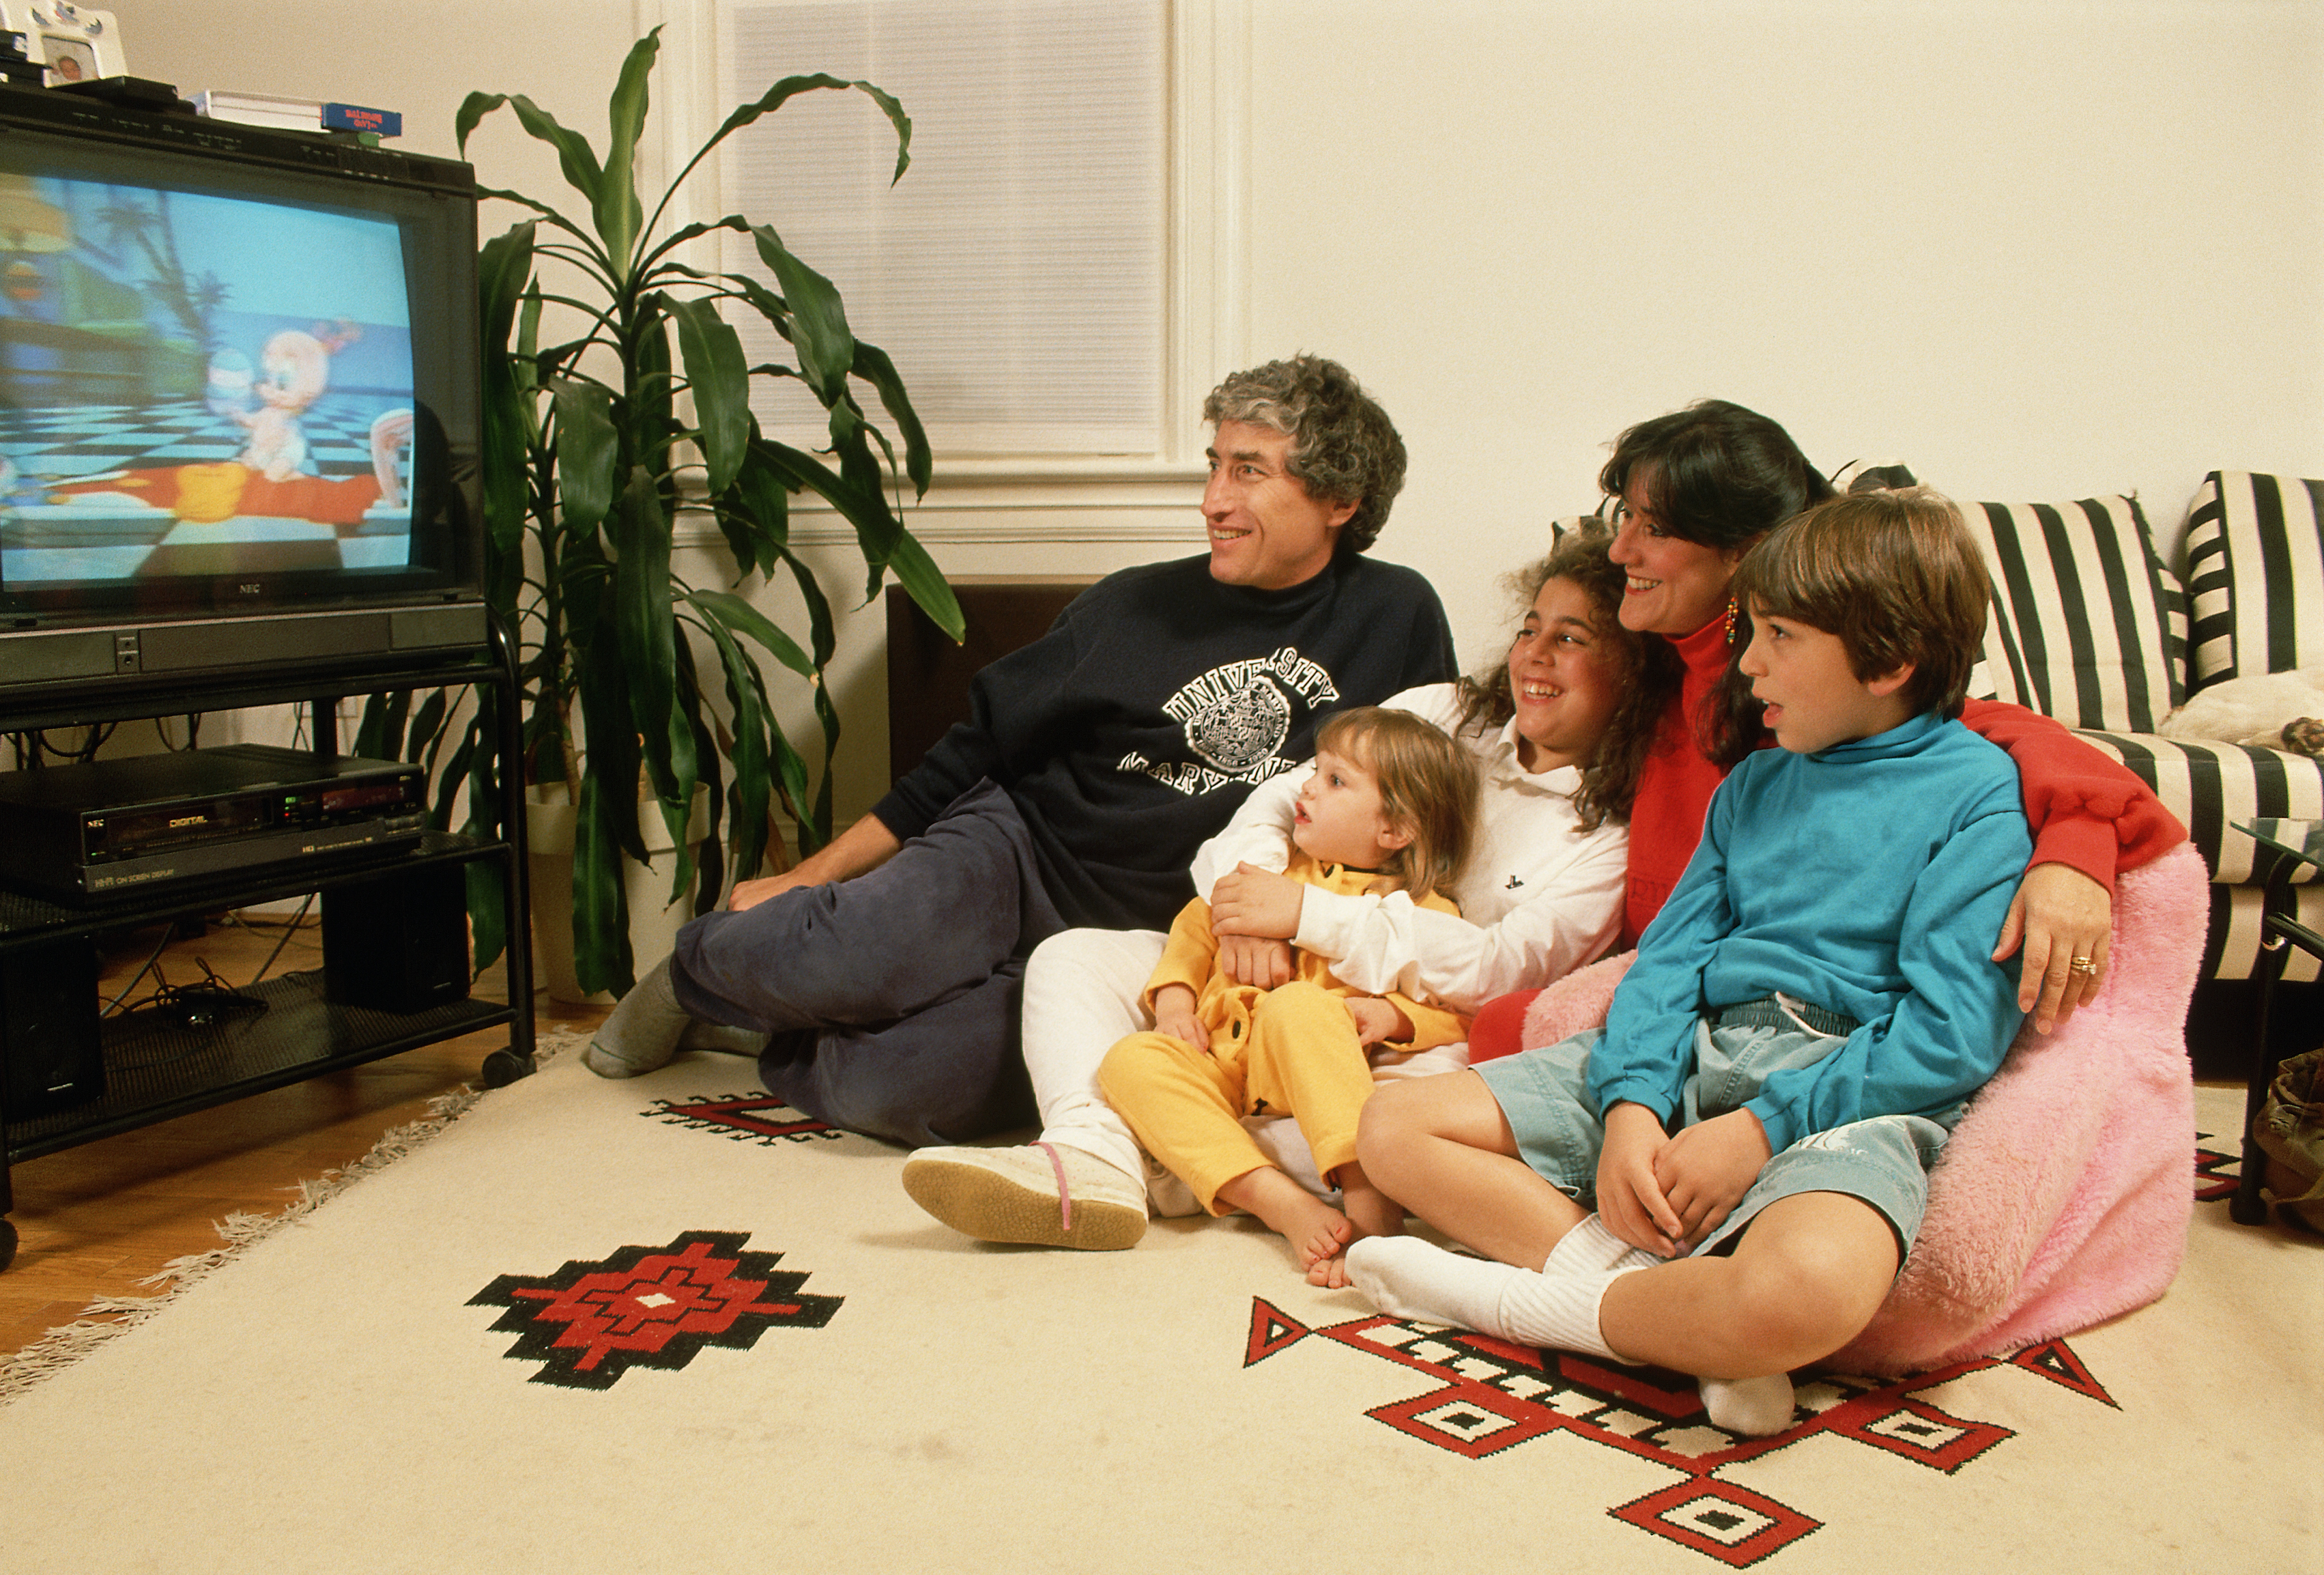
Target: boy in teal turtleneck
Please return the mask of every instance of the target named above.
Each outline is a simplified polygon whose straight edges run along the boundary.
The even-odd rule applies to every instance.
[[[1410,1237],[1368,1237],[1347,1255],[1349,1278],[1384,1311],[1699,1375],[1713,1422],[1741,1433],[1779,1431],[1793,1415],[1788,1373],[1847,1344],[1877,1313],[1919,1225],[1932,1163],[1967,1098],[1993,1075],[2019,1024],[2015,966],[1990,961],[1991,944],[2032,848],[2010,759],[1955,719],[1981,641],[1988,593],[1983,564],[1950,502],[1919,490],[1846,496],[1807,510],[1754,547],[1734,582],[1754,627],[1740,663],[1780,747],[1744,760],[1714,797],[1701,844],[1616,993],[1605,1029],[1477,1068],[1503,1118],[1499,1132],[1432,1118],[1434,1079],[1385,1091],[1368,1107],[1358,1153],[1374,1181],[1435,1227],[1503,1261],[1464,1259]]]

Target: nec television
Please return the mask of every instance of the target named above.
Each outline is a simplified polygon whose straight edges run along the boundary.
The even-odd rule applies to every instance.
[[[475,189],[469,166],[325,135],[264,130],[41,89],[0,89],[0,700],[125,692],[242,673],[331,673],[472,650],[486,640],[476,463],[479,393]]]

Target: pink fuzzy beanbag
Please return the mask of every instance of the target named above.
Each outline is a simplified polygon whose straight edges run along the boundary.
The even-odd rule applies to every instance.
[[[2049,1036],[2024,1028],[1997,1074],[1970,1104],[1931,1177],[1928,1209],[1917,1242],[1883,1309],[1856,1340],[1820,1365],[1871,1375],[1896,1374],[2021,1348],[2147,1304],[2165,1291],[2182,1259],[2192,1204],[2193,1094],[2183,1027],[2202,952],[2208,913],[2205,866],[2192,846],[2186,844],[2119,879],[2107,977],[2098,996]],[[1602,1022],[1615,986],[1631,960],[1628,953],[1579,970],[1536,997],[1525,1016],[1523,1044],[1545,1044]]]

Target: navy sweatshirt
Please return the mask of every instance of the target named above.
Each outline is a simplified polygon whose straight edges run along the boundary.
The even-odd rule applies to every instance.
[[[971,719],[953,727],[872,811],[900,839],[919,835],[957,795],[987,776],[1007,790],[1028,825],[1048,893],[1068,925],[1164,929],[1193,894],[1186,870],[1198,846],[1221,829],[1251,787],[1310,758],[1315,722],[1337,709],[1375,703],[1409,686],[1447,681],[1454,672],[1450,630],[1435,592],[1416,570],[1344,553],[1315,579],[1279,592],[1222,585],[1210,577],[1207,555],[1120,570],[1078,596],[1043,638],[988,665],[973,681]]]

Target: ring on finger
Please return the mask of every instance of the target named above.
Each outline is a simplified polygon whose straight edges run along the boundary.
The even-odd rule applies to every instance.
[[[2076,956],[2071,959],[2069,964],[2070,972],[2079,976],[2094,977],[2099,973],[2099,967],[2095,959],[2090,957]]]

